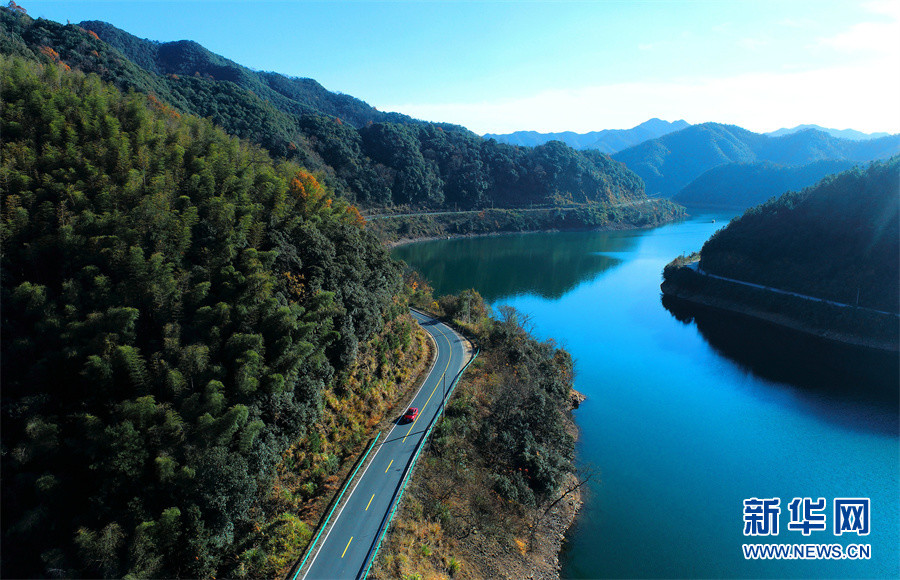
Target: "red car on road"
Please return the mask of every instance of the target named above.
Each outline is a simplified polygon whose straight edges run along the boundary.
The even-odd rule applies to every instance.
[[[404,415],[401,422],[406,423],[413,422],[418,417],[419,409],[414,407],[410,407]]]

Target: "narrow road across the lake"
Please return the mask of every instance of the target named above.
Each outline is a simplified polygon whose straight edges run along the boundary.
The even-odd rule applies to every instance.
[[[374,454],[345,503],[340,509],[310,563],[300,572],[303,579],[355,579],[362,575],[386,517],[392,505],[406,469],[420,445],[424,444],[425,433],[440,412],[445,393],[451,386],[470,358],[464,339],[452,329],[435,319],[417,312],[412,313],[418,322],[433,338],[437,348],[435,363],[421,388],[407,406],[420,408],[419,416],[414,422],[405,424],[397,423],[379,442]]]

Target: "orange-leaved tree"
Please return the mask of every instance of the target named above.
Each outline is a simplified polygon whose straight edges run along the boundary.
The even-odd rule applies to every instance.
[[[289,184],[289,190],[293,197],[301,201],[303,205],[302,210],[307,217],[326,212],[332,205],[332,197],[331,193],[327,188],[323,187],[316,177],[304,169],[299,169]]]
[[[347,205],[346,210],[346,214],[349,222],[354,224],[360,227],[360,228],[364,228],[366,222],[364,218],[361,214],[356,206],[351,205]]]

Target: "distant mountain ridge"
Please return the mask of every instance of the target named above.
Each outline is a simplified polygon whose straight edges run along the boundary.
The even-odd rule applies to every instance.
[[[900,134],[864,141],[853,141],[834,137],[824,132],[810,129],[778,137],[757,134],[737,126],[714,123],[703,123],[653,139],[614,154],[613,159],[622,162],[644,180],[647,194],[651,196],[672,197],[700,175],[715,167],[731,163],[747,163],[768,162],[791,166],[799,166],[826,159],[862,162],[888,158],[900,152]]]
[[[843,130],[828,128],[813,124],[802,124],[792,128],[782,128],[775,131],[765,133],[766,135],[776,137],[794,133],[810,129],[813,129],[827,133],[834,137],[859,141],[879,138],[888,136],[891,134],[886,132],[865,133],[852,129],[843,129]]]
[[[610,154],[650,139],[653,139],[690,126],[690,124],[683,120],[668,122],[657,118],[653,118],[630,129],[610,129],[579,134],[571,131],[554,133],[541,133],[533,131],[519,131],[507,134],[484,134],[485,139],[495,139],[502,143],[523,146],[537,146],[552,140],[558,140],[577,150],[594,149]]]

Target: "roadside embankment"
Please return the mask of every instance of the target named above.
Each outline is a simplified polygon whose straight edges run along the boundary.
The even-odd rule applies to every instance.
[[[488,209],[473,211],[391,215],[384,215],[367,219],[367,226],[383,243],[394,245],[427,239],[555,230],[612,229],[627,229],[651,227],[684,217],[684,208],[665,199],[649,199],[620,205],[590,204],[576,206],[548,208]]]
[[[469,332],[482,352],[462,378],[421,457],[370,575],[379,578],[559,578],[558,554],[565,534],[581,504],[579,491],[585,475],[574,472],[574,443],[577,431],[571,411],[584,397],[572,389],[573,365],[571,356],[551,341],[539,342],[527,332],[527,319],[511,308],[501,308],[494,318],[475,291],[467,291],[458,297],[443,297],[437,301],[423,293],[421,301]]]
[[[749,316],[825,339],[880,350],[897,352],[900,348],[898,317],[892,314],[878,312],[863,308],[847,307],[722,279],[700,273],[688,258],[676,260],[666,266],[661,290],[664,295],[685,301]]]
[[[247,577],[284,577],[303,554],[372,437],[380,431],[386,432],[424,379],[433,361],[434,349],[426,334],[407,313],[389,323],[383,331],[366,344],[340,384],[342,388],[325,392],[322,418],[315,427],[286,451],[278,465],[265,501],[253,509],[259,516],[258,530],[261,537],[265,538],[265,551],[251,553],[237,571]],[[266,514],[272,512],[290,514],[270,524],[265,523]]]

